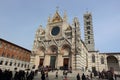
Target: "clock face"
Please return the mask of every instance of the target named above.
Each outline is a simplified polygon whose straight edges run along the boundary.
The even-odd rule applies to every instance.
[[[52,35],[55,36],[59,34],[60,30],[61,29],[57,26],[53,27],[53,28],[51,32]]]

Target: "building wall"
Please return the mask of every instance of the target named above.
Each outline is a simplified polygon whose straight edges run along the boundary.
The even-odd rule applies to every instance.
[[[120,53],[101,53],[97,51],[93,51],[95,52],[89,52],[89,56],[88,61],[89,65],[88,70],[92,71],[92,67],[95,67],[97,71],[100,71],[100,73],[103,69],[107,71],[111,68],[109,67],[113,67],[115,72],[115,73],[119,73],[120,71],[120,59],[119,61],[120,57]],[[92,55],[95,55],[95,62],[92,62],[92,58],[93,60]],[[103,59],[103,60],[100,59],[104,58]],[[108,59],[109,57],[109,61]]]
[[[16,68],[21,69],[29,68],[29,64],[30,60],[31,51],[30,51],[26,49],[16,45],[12,43],[2,39],[0,39],[0,67],[3,69],[12,69],[13,70],[16,66]]]

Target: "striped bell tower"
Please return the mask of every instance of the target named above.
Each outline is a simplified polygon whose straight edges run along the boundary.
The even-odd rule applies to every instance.
[[[95,51],[94,45],[95,47],[94,40],[94,35],[93,30],[92,17],[91,13],[87,12],[84,14],[84,35],[85,43],[88,49],[88,51]]]

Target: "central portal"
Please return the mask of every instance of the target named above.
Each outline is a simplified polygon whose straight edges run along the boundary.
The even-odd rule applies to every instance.
[[[54,69],[55,69],[55,68],[56,56],[51,56],[50,63],[51,68]]]

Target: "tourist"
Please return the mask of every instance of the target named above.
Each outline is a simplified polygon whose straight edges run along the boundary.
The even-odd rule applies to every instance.
[[[78,79],[76,80],[80,80],[80,77],[79,72],[76,77]]]
[[[114,69],[111,67],[109,71],[107,71],[107,76],[108,80],[114,80]]]
[[[68,72],[71,73],[72,73],[72,67],[70,67]]]
[[[46,71],[46,80],[49,80],[48,73],[48,71]]]
[[[93,73],[91,71],[90,76],[91,80],[93,77]]]
[[[45,72],[44,71],[40,74],[43,74],[41,76],[41,80],[45,80]]]
[[[82,80],[86,80],[86,77],[83,72],[82,76]]]

